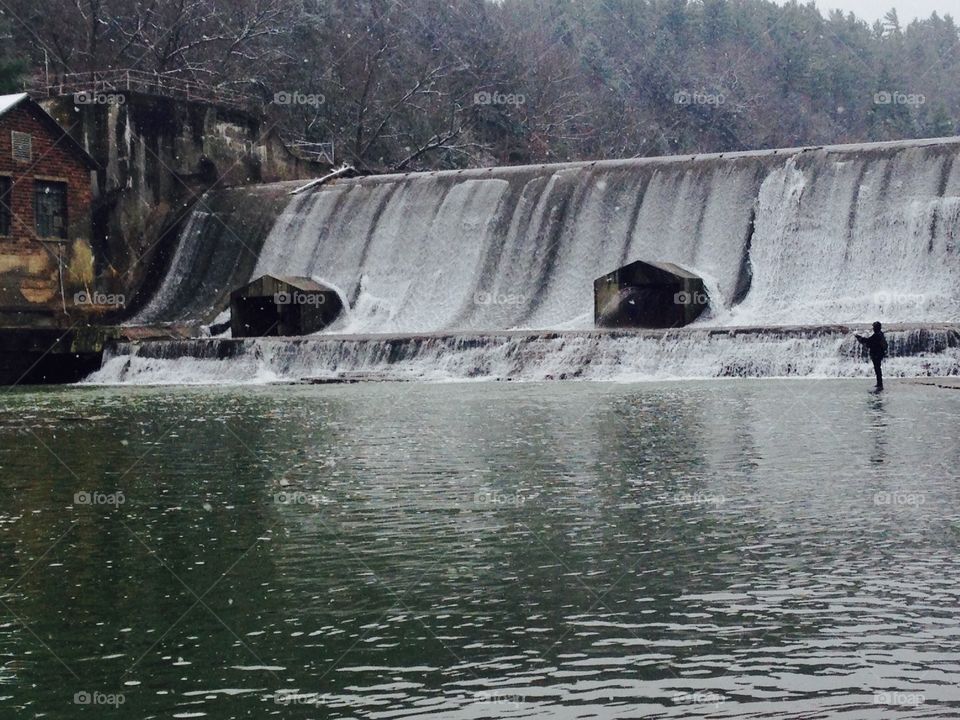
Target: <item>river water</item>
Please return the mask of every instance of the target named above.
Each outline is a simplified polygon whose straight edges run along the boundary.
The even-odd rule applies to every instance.
[[[329,718],[944,717],[960,716],[960,488],[958,484],[960,392],[892,382],[885,396],[870,395],[865,380],[735,380],[644,384],[502,383],[14,390],[0,400],[0,717]]]

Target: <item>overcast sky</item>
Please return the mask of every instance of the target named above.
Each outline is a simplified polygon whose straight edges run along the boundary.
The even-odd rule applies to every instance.
[[[840,9],[846,12],[853,12],[859,17],[871,23],[875,20],[880,19],[890,8],[896,8],[901,23],[905,25],[917,17],[928,18],[935,10],[941,17],[949,13],[955,21],[960,21],[960,0],[815,0],[817,6],[824,14],[832,9]],[[781,4],[785,4],[786,0],[778,0]]]

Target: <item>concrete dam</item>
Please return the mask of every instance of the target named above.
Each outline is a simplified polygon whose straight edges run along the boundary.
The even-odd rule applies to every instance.
[[[879,319],[891,327],[893,375],[936,375],[960,373],[960,162],[960,137],[890,143],[456,171],[341,179],[311,192],[290,196],[299,183],[279,183],[209,192],[189,217],[164,280],[131,323],[204,326],[225,321],[230,290],[264,274],[308,276],[340,291],[346,310],[326,332],[295,341],[210,339],[120,345],[109,354],[93,382],[160,382],[175,377],[219,382],[324,377],[346,372],[379,372],[391,377],[625,378],[867,374],[849,328]],[[703,277],[710,297],[709,310],[687,329],[659,332],[603,332],[593,329],[592,279],[639,257],[677,264]]]

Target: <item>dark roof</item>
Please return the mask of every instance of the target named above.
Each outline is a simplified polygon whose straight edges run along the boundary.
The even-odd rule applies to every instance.
[[[280,276],[269,274],[262,277],[271,277],[278,281],[305,292],[327,292],[333,289],[323,285],[308,277],[298,276]]]
[[[65,142],[90,169],[98,169],[99,165],[79,142],[74,139],[67,130],[62,127],[58,122],[37,103],[31,99],[27,93],[16,93],[18,94],[0,95],[0,119],[9,112],[15,108],[23,105],[39,119],[54,135],[60,135]]]
[[[696,279],[703,279],[694,273],[680,266],[673,263],[645,260],[637,260],[626,264],[615,270],[605,274],[599,280],[638,266],[645,268],[651,268],[656,271],[664,272],[681,278]]]
[[[629,264],[641,263],[681,277],[699,279],[699,276],[674,263],[643,260],[639,260]]]
[[[232,291],[231,296],[245,296],[252,291],[256,297],[258,293],[270,293],[275,292],[278,286],[283,286],[306,293],[337,293],[336,289],[322,284],[309,277],[297,276],[284,276],[269,274],[265,274],[250,281]]]

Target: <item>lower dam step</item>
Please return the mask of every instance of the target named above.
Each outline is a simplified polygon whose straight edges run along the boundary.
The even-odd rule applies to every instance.
[[[195,338],[116,343],[107,349],[101,369],[87,380],[96,384],[202,384],[283,383],[329,384],[367,382],[485,380],[545,381],[570,379],[616,381],[733,377],[866,377],[873,372],[854,334],[868,331],[862,326],[829,325],[797,327],[692,327],[671,330],[613,331],[506,331],[491,333],[437,333],[394,335],[318,335],[290,338]],[[886,377],[946,377],[960,375],[960,326],[952,324],[926,325],[901,324],[885,327],[890,352],[884,366]]]
[[[387,373],[359,372],[344,372],[323,376],[304,377],[291,384],[319,385],[342,384],[370,383],[383,382],[394,382],[406,380],[411,380],[414,378],[400,378],[392,376]]]

